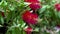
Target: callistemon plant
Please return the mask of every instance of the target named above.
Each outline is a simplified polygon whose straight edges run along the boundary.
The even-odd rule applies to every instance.
[[[60,0],[0,0],[0,34],[60,34]]]

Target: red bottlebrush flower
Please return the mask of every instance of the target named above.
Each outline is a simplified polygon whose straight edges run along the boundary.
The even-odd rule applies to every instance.
[[[33,3],[29,5],[32,10],[36,10],[42,7],[39,3]]]
[[[23,13],[22,17],[25,22],[29,25],[32,24],[36,24],[38,19],[38,15],[36,14],[31,13],[30,11],[27,11]]]
[[[25,2],[34,3],[40,3],[39,0],[24,0]]]
[[[55,7],[57,11],[60,11],[60,4],[55,4]]]
[[[34,30],[30,27],[29,27],[25,29],[26,34],[32,34],[30,33]]]

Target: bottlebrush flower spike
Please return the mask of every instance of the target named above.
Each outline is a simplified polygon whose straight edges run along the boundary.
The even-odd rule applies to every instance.
[[[39,0],[24,0],[25,2],[34,3],[40,3]]]
[[[39,3],[33,3],[29,5],[32,10],[36,10],[42,7]]]
[[[33,24],[37,24],[38,19],[38,15],[33,13],[29,11],[25,11],[22,16],[22,18],[28,25]]]
[[[60,4],[59,3],[54,5],[56,6],[55,7],[57,11],[60,11]]]
[[[25,29],[26,34],[32,34],[30,33],[34,30],[30,27],[29,27]]]

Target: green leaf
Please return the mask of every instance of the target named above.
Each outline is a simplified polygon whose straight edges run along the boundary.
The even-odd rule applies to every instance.
[[[60,12],[58,12],[58,16],[60,19]]]
[[[0,23],[3,24],[4,24],[4,18],[2,17],[0,17],[1,22]]]
[[[38,13],[42,13],[46,10],[47,6],[46,5],[42,5],[44,6],[39,10],[40,12]]]

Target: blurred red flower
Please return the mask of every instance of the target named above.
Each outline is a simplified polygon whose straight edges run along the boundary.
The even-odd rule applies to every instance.
[[[22,16],[22,18],[28,25],[31,24],[36,24],[38,19],[38,15],[34,13],[32,13],[29,11],[25,11]]]
[[[55,7],[57,11],[60,11],[60,4],[59,3],[54,5],[56,6]]]
[[[31,34],[31,33],[33,29],[30,27],[29,27],[25,29],[26,34]]]
[[[39,0],[24,0],[25,2],[34,3],[39,3]]]
[[[36,10],[42,7],[39,3],[33,3],[29,5],[32,10]]]

